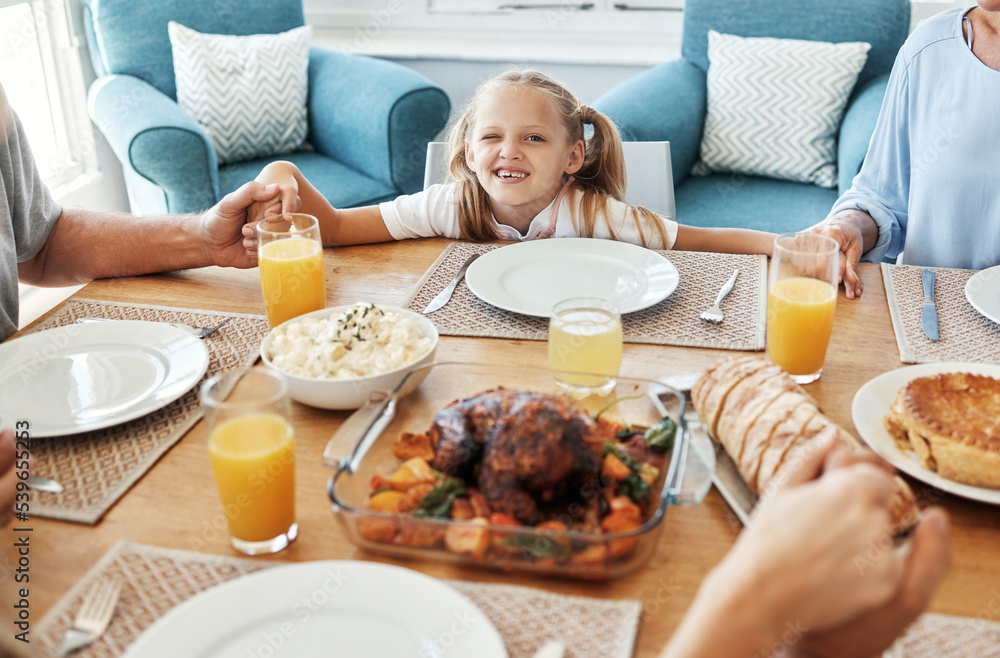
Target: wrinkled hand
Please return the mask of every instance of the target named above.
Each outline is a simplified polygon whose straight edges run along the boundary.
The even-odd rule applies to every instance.
[[[859,210],[846,210],[825,219],[808,230],[834,239],[840,246],[840,261],[838,281],[844,284],[846,298],[852,299],[863,294],[863,283],[858,275],[858,267],[861,257],[866,250],[866,237],[869,241],[868,248],[874,244],[878,234],[878,229],[870,215]]]
[[[282,193],[278,185],[267,185],[257,182],[249,182],[227,195],[217,204],[205,212],[200,219],[200,231],[211,261],[216,265],[243,268],[253,267],[257,264],[256,251],[247,250],[243,244],[244,231],[262,217],[261,213]]]
[[[17,478],[15,466],[15,445],[13,429],[0,429],[0,526],[4,526],[11,520],[16,494]]]

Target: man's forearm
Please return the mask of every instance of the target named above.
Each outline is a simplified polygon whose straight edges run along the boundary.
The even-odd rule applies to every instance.
[[[26,283],[45,286],[73,285],[99,278],[135,275],[210,265],[212,261],[201,237],[199,215],[142,217],[121,213],[107,213],[65,208],[43,249],[32,259],[18,266],[19,278]]]

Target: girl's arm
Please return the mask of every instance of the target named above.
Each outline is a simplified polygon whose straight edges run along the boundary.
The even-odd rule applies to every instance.
[[[276,161],[267,165],[255,179],[266,184],[277,183],[281,191],[280,204],[276,203],[267,208],[267,214],[282,212],[303,212],[317,217],[324,246],[332,246],[384,242],[394,240],[385,225],[377,205],[337,210],[302,174],[294,164],[284,161]],[[256,249],[255,225],[244,230],[244,234],[248,239],[243,242],[248,249]]]
[[[677,250],[698,251],[708,251],[724,253],[757,254],[772,255],[774,240],[778,235],[773,233],[749,229],[725,228],[712,228],[696,227],[679,224],[676,238],[672,248]]]

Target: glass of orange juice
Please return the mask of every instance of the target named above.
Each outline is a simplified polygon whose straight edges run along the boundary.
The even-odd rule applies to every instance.
[[[622,325],[619,310],[614,304],[603,299],[582,297],[565,300],[554,305],[550,319],[548,343],[549,360],[557,385],[562,389],[578,397],[609,394],[614,388],[621,364],[623,351]]]
[[[258,223],[258,260],[263,294],[268,321],[272,328],[291,318],[325,307],[325,285],[322,244],[318,222],[315,216],[298,213],[286,213],[265,218]]]
[[[813,382],[820,377],[832,329],[838,284],[839,247],[836,241],[828,237],[810,233],[790,233],[776,237],[769,275],[767,318],[767,348],[768,358],[787,372],[800,384]]]
[[[265,368],[245,368],[229,371],[212,377],[201,386],[201,398],[208,438],[208,451],[228,526],[232,547],[251,555],[277,552],[294,540],[298,531],[295,519],[295,463],[294,438],[287,382],[281,374]]]

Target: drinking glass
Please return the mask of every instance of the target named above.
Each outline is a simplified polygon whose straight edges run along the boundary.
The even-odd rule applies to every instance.
[[[208,450],[224,513],[227,519],[232,547],[249,555],[278,552],[296,538],[298,530],[295,520],[295,463],[294,438],[287,382],[281,374],[264,368],[243,368],[216,375],[201,385],[201,399],[208,436]]]
[[[767,321],[767,348],[768,358],[789,373],[795,381],[801,384],[813,382],[820,377],[831,333],[836,303],[839,247],[836,241],[828,237],[812,233],[789,233],[776,237],[769,275]]]
[[[619,310],[613,303],[597,298],[573,298],[555,304],[550,319],[548,344],[550,366],[553,370],[557,385],[562,389],[578,397],[609,394],[615,388],[615,380],[621,366],[623,347],[622,328]]]
[[[265,218],[258,223],[258,260],[261,283],[268,320],[272,328],[291,318],[325,307],[325,286],[322,243],[317,217],[299,213],[286,213]]]

